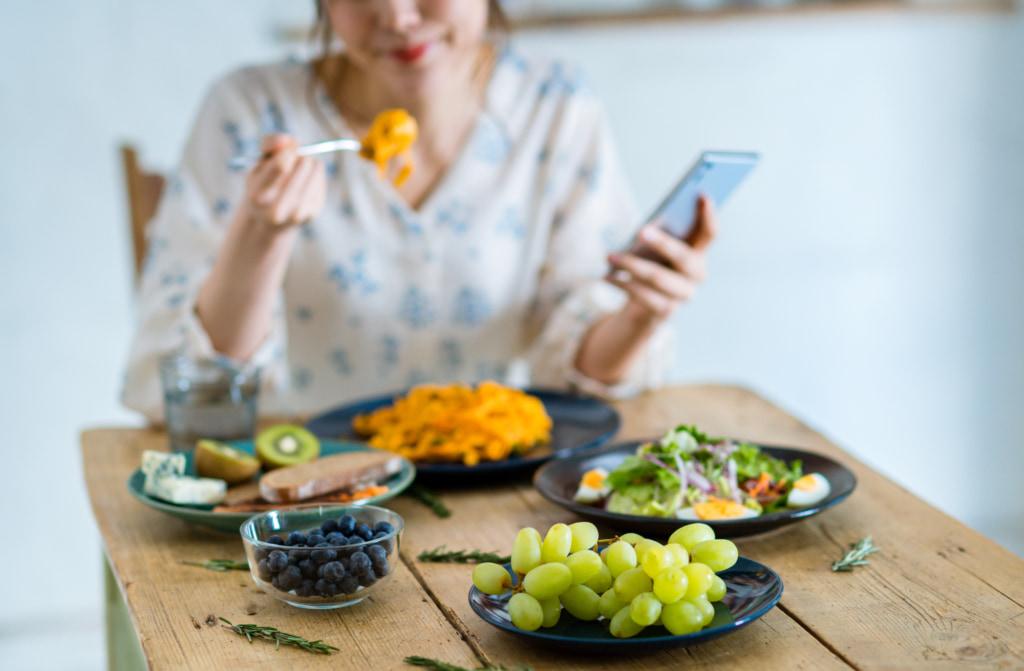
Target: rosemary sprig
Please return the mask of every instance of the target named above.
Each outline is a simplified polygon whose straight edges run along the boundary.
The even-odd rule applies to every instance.
[[[451,512],[436,495],[420,485],[414,484],[407,489],[405,493],[420,502],[429,507],[435,515],[441,518],[447,518],[451,516]]]
[[[424,550],[417,557],[419,561],[441,563],[459,563],[463,564],[491,562],[501,564],[509,563],[512,557],[501,555],[495,552],[485,552],[478,550],[447,550],[445,544],[433,550]]]
[[[534,671],[531,667],[521,663],[517,664],[512,670],[504,666],[500,666],[496,667],[488,664],[473,670],[453,665],[434,659],[417,656],[409,656],[404,659],[405,663],[415,666],[424,667],[433,671]]]
[[[212,559],[204,561],[190,560],[182,560],[183,564],[198,566],[217,571],[240,570],[249,570],[249,564],[246,562],[238,562],[226,559]]]
[[[833,562],[832,567],[832,572],[846,572],[853,571],[854,567],[868,565],[870,561],[865,558],[869,555],[879,551],[879,549],[873,545],[871,536],[870,535],[853,544],[849,552],[840,560]]]
[[[320,640],[310,641],[304,638],[283,632],[271,627],[266,627],[254,624],[240,624],[236,625],[221,617],[219,619],[231,626],[224,627],[246,637],[250,643],[256,638],[275,641],[275,649],[279,649],[281,643],[296,646],[308,652],[320,654],[330,654],[330,650],[338,650],[338,648],[327,644]]]

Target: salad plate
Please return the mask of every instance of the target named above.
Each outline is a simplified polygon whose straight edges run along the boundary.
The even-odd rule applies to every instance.
[[[618,413],[608,404],[593,398],[546,390],[526,388],[524,392],[538,398],[552,421],[551,438],[550,442],[536,446],[521,454],[495,461],[483,461],[472,467],[460,463],[416,462],[417,475],[422,479],[459,480],[468,475],[508,475],[532,469],[555,456],[568,456],[604,444],[618,431],[621,421]],[[360,440],[360,436],[353,431],[352,422],[355,417],[393,404],[394,400],[405,395],[404,391],[358,401],[333,409],[315,417],[306,424],[306,428],[322,439]]]
[[[543,497],[560,506],[596,523],[603,523],[611,527],[658,537],[666,537],[683,525],[696,520],[612,512],[596,505],[589,505],[575,501],[574,496],[585,473],[598,468],[611,472],[629,457],[635,455],[638,447],[651,441],[633,441],[606,446],[584,454],[551,461],[539,469],[534,476],[534,486]],[[699,520],[713,528],[717,538],[732,538],[760,534],[817,514],[845,500],[853,491],[856,485],[856,478],[850,470],[828,457],[804,450],[759,445],[762,452],[790,464],[797,460],[801,461],[804,473],[820,473],[828,480],[831,491],[824,499],[808,506],[783,509],[748,518],[721,520]]]
[[[511,622],[507,606],[511,592],[496,596],[487,595],[474,586],[470,588],[469,603],[474,612],[491,625],[537,643],[565,650],[600,653],[635,653],[688,646],[706,642],[734,632],[764,615],[779,601],[783,591],[782,581],[774,571],[757,562],[740,556],[735,565],[718,574],[726,584],[726,595],[714,604],[715,614],[711,622],[702,631],[675,636],[660,626],[647,627],[635,637],[623,639],[613,637],[609,631],[609,620],[581,621],[563,609],[558,623],[553,627],[540,629],[532,632],[518,629]],[[506,567],[515,585],[516,577],[508,564]]]
[[[144,492],[144,481],[145,477],[140,468],[133,472],[127,482],[127,490],[145,505],[190,523],[216,531],[234,534],[238,534],[242,523],[257,513],[253,512],[213,512],[214,505],[198,504],[173,504],[150,496]],[[332,503],[324,505],[349,505],[378,504],[396,496],[409,486],[415,478],[416,470],[412,463],[403,458],[401,469],[381,484],[388,487],[387,492],[346,504]],[[360,443],[321,440],[320,455],[324,456],[353,451],[366,451],[372,448]],[[255,453],[253,441],[228,441],[230,445],[251,454]],[[185,475],[196,475],[192,453],[184,453],[186,458]]]

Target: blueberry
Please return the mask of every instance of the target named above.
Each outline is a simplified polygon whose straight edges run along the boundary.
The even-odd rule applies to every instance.
[[[386,557],[378,562],[374,561],[372,565],[372,569],[377,578],[384,578],[390,571],[390,567]]]
[[[325,541],[332,546],[341,546],[347,544],[347,537],[340,533],[336,531],[330,533],[325,537]]]
[[[338,531],[346,536],[350,536],[353,532],[356,526],[356,521],[354,517],[350,515],[342,515],[338,521]]]
[[[303,546],[301,549],[292,549],[287,552],[289,561],[290,564],[297,565],[302,560],[309,558],[310,551]]]
[[[359,588],[360,582],[358,578],[352,575],[346,575],[341,581],[339,585],[341,591],[345,594],[354,594]]]
[[[371,570],[371,560],[364,552],[355,552],[350,559],[350,572],[358,576],[363,575]]]
[[[364,552],[370,558],[371,562],[375,563],[386,560],[387,554],[384,548],[378,543],[367,548]]]
[[[376,524],[372,530],[376,533],[382,533],[388,534],[393,533],[394,529],[392,525],[385,521],[381,521]]]
[[[312,550],[311,555],[312,560],[318,564],[322,564],[336,560],[337,554],[336,550],[329,548],[328,544],[325,542],[318,545],[316,549]]]
[[[323,522],[320,526],[323,535],[326,536],[333,532],[338,531],[339,527],[338,521],[333,519],[328,519]]]
[[[269,544],[278,545],[284,545],[285,543],[281,536],[275,534],[267,538],[265,542]]]
[[[324,579],[320,579],[315,584],[314,588],[317,593],[324,597],[329,598],[336,596],[338,589],[337,585]]]
[[[361,586],[367,587],[373,585],[377,581],[377,577],[372,570],[365,574],[358,576],[358,581]]]
[[[298,565],[304,578],[311,579],[317,577],[318,566],[313,559],[304,559]]]
[[[273,573],[270,568],[268,564],[268,559],[261,559],[258,563],[257,567],[259,576],[262,580],[269,581],[273,577]]]
[[[273,550],[267,558],[267,563],[268,567],[272,573],[278,573],[286,568],[288,564],[288,558],[284,551],[278,550]]]
[[[318,572],[321,578],[334,582],[338,582],[345,576],[346,572],[340,562],[332,561],[321,566]]]
[[[339,557],[349,558],[355,552],[359,550],[359,544],[363,543],[362,539],[357,536],[354,536],[346,541],[346,545],[337,550]]]
[[[299,588],[302,584],[303,578],[300,569],[296,566],[290,566],[277,576],[279,590],[288,591]]]
[[[373,535],[373,531],[368,525],[364,524],[360,524],[355,528],[354,532],[356,535],[367,541],[372,539]]]
[[[383,548],[383,549],[387,555],[390,555],[393,550],[394,550],[395,538],[393,537],[385,539],[381,538],[384,534],[375,534],[374,539],[378,540],[378,545]]]
[[[314,595],[315,581],[307,578],[303,580],[301,586],[296,589],[296,596],[309,597]]]
[[[271,549],[264,547],[255,547],[253,552],[254,559],[258,562],[261,560],[265,559],[269,556]]]
[[[307,536],[306,544],[310,547],[314,547],[324,542],[325,542],[325,537],[318,533],[312,533]]]
[[[306,544],[306,537],[302,532],[294,531],[289,534],[287,541],[287,545],[292,546],[301,545]]]

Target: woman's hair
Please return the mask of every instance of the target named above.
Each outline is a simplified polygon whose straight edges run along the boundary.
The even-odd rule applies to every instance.
[[[316,11],[316,22],[311,33],[311,40],[319,43],[321,57],[327,56],[333,36],[331,27],[327,18],[324,13],[322,4],[323,0],[314,0]],[[511,29],[511,24],[501,5],[501,0],[488,0],[488,29],[500,39],[506,39]]]

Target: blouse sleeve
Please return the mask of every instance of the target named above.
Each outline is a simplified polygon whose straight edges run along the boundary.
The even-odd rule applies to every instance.
[[[543,267],[534,314],[536,338],[529,357],[532,383],[542,386],[571,387],[605,398],[625,397],[662,384],[664,370],[670,369],[671,343],[670,327],[667,322],[650,338],[643,352],[622,381],[614,385],[607,385],[584,375],[575,368],[575,359],[584,335],[597,320],[620,309],[626,302],[625,292],[601,279],[608,271],[607,253],[624,247],[639,225],[637,210],[616,149],[605,114],[596,99],[585,94],[577,94],[579,100],[565,106],[556,133],[557,150],[549,179],[560,202],[556,210],[546,259]]]
[[[228,169],[227,162],[232,155],[257,152],[263,130],[258,105],[244,95],[244,71],[215,84],[203,104],[190,135],[178,171],[168,179],[156,215],[147,228],[147,252],[138,293],[138,325],[129,353],[121,402],[157,422],[163,421],[163,400],[159,374],[159,359],[174,352],[196,357],[219,357],[195,312],[198,293],[209,274],[232,217],[244,193],[245,170]],[[284,346],[284,332],[279,301],[268,338],[249,361],[262,368],[262,385],[273,384]]]

